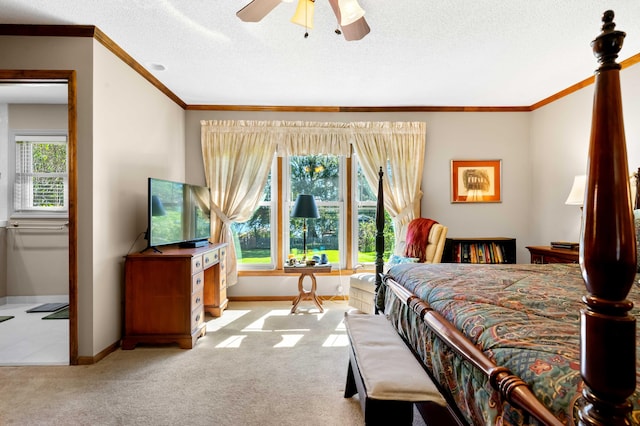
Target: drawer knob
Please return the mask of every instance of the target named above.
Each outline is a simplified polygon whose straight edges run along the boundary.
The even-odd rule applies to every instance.
[[[196,281],[196,282],[198,285],[201,284],[202,281],[199,277]]]
[[[200,261],[197,261],[196,263],[196,267],[200,267],[201,265]]]
[[[195,322],[196,320],[196,322],[200,320],[200,315],[199,313],[196,317]]]
[[[200,303],[200,299],[201,301],[200,297],[197,297],[196,300],[196,304]]]

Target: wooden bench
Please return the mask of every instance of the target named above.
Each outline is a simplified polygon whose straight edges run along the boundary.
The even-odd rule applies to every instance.
[[[349,398],[358,393],[366,425],[387,424],[393,420],[393,424],[411,425],[413,421],[413,404],[427,402],[437,405],[440,410],[446,412],[445,418],[450,419],[446,409],[447,403],[412,352],[384,315],[374,315],[345,313],[345,323],[350,342],[350,354],[344,397]]]

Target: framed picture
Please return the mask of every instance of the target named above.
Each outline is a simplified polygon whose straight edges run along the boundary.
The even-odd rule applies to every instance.
[[[501,160],[451,160],[451,203],[474,203],[501,202]]]

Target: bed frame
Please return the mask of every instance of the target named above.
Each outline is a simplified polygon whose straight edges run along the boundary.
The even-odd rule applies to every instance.
[[[626,299],[637,271],[634,220],[630,201],[629,174],[622,110],[619,72],[621,67],[616,61],[626,33],[615,30],[614,13],[607,10],[603,16],[602,32],[591,44],[600,65],[595,74],[595,88],[590,145],[587,169],[587,185],[583,216],[584,224],[580,239],[579,263],[588,293],[582,298],[581,323],[581,373],[585,386],[582,397],[586,402],[579,413],[580,425],[630,425],[629,414],[632,408],[629,398],[634,392],[636,383],[635,350],[635,318],[629,313],[634,304]],[[382,190],[382,168],[378,189],[376,252],[376,309],[383,312],[385,287],[391,290],[411,309],[452,349],[485,374],[495,389],[510,403],[518,406],[546,425],[562,425],[535,397],[525,382],[504,367],[496,365],[430,306],[386,276],[383,284],[383,258],[384,196]]]

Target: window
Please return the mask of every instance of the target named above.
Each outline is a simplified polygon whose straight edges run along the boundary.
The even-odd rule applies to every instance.
[[[374,189],[370,187],[365,178],[359,161],[357,161],[357,156],[354,156],[353,176],[354,186],[354,209],[355,211],[353,223],[354,235],[353,247],[354,259],[353,261],[355,265],[374,265],[376,258],[376,216],[377,194],[377,187]],[[385,210],[384,240],[385,252],[384,262],[388,258],[389,254],[393,252],[394,239],[392,219],[390,215]]]
[[[232,227],[240,270],[263,270],[276,269],[279,254],[284,262],[290,253],[299,259],[303,251],[303,218],[291,218],[291,210],[298,194],[313,194],[320,214],[319,219],[307,219],[307,236],[306,240],[308,256],[326,254],[330,263],[343,268],[359,264],[371,266],[375,263],[375,222],[377,189],[370,188],[363,175],[356,157],[349,158],[332,155],[283,156],[276,160],[264,189],[263,198],[250,220],[244,223],[234,223]],[[390,216],[385,212],[385,250],[387,254],[393,251],[393,231]],[[347,223],[346,187],[351,187],[352,207],[351,222]],[[278,164],[282,165],[282,179],[276,179]],[[348,164],[352,164],[352,173],[347,175]],[[284,200],[281,208],[277,203],[278,198]],[[280,207],[282,223],[277,222]],[[348,242],[346,237],[349,233],[353,236]],[[282,239],[278,235],[278,229],[282,230]],[[348,177],[352,183],[348,185]]]
[[[68,147],[66,134],[35,135],[31,134],[14,134],[15,166],[13,201],[13,208],[15,213],[66,213],[68,208]]]
[[[252,216],[247,222],[241,223],[233,223],[232,229],[238,264],[243,269],[273,269],[276,263],[276,259],[275,255],[276,251],[277,239],[272,231],[277,229],[276,216],[278,216],[271,213],[276,211],[273,193],[275,190],[272,183],[275,175],[275,160],[274,165],[268,177],[267,182],[263,191],[263,198],[258,207]]]
[[[344,188],[344,177],[345,161],[344,157],[332,155],[310,155],[306,156],[292,156],[285,158],[288,162],[288,177],[285,182],[283,190],[288,193],[289,206],[286,212],[289,235],[287,252],[300,259],[303,253],[303,231],[304,219],[296,218],[291,218],[291,210],[298,194],[311,194],[315,198],[320,217],[316,219],[306,219],[307,229],[307,256],[319,255],[323,253],[327,254],[329,262],[335,265],[343,265],[345,260],[344,255]]]

